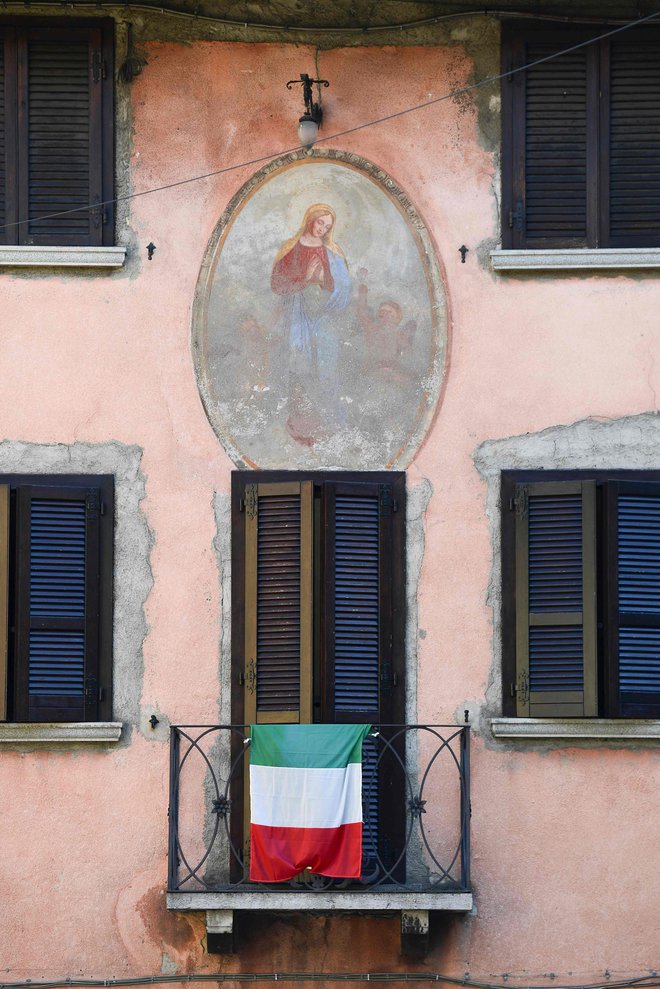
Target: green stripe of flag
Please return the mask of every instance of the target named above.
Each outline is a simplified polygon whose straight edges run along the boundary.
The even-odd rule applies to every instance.
[[[344,768],[347,764],[362,762],[362,742],[371,729],[370,725],[339,724],[287,725],[262,725],[251,725],[250,761],[254,765],[302,768]]]

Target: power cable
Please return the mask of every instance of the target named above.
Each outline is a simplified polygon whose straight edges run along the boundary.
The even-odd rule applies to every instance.
[[[485,85],[490,85],[598,42],[660,17],[659,10],[589,39],[577,43],[552,54],[538,58],[522,65],[482,79],[439,96],[422,102],[317,139],[316,144],[326,143],[429,107],[470,93]],[[301,145],[297,145],[205,173],[137,192],[115,197],[101,202],[29,218],[0,225],[0,230],[102,208],[107,206],[176,188],[243,168],[260,164],[288,154],[296,153],[303,150]]]
[[[433,26],[448,20],[479,16],[530,18],[561,22],[598,23],[620,23],[624,17],[577,17],[573,15],[564,16],[550,13],[540,13],[486,6],[476,9],[434,15],[416,20],[376,25],[357,25],[351,26],[325,25],[319,26],[271,23],[220,17],[214,15],[201,13],[197,10],[185,10],[159,3],[134,2],[130,0],[122,3],[117,0],[74,0],[76,8],[105,9],[147,12],[154,14],[240,30],[250,30],[291,34],[333,34],[366,35],[387,32],[398,32]],[[31,0],[3,0],[3,8],[16,7],[29,8]],[[64,0],[40,0],[39,8],[62,8]],[[68,6],[74,6],[70,1]]]
[[[162,984],[202,982],[230,983],[235,982],[388,982],[413,982],[442,983],[454,986],[464,986],[473,989],[512,989],[511,982],[494,983],[472,979],[468,976],[463,978],[436,973],[413,972],[341,973],[305,972],[233,973],[208,973],[167,975],[103,979],[68,979],[42,981],[29,979],[24,981],[0,983],[0,989],[70,989],[74,987],[87,987],[91,989],[98,987],[127,987]],[[605,979],[599,982],[584,984],[574,984],[551,981],[552,989],[649,989],[660,986],[657,971],[649,975],[622,980]],[[520,989],[549,989],[548,983],[544,985],[526,985]]]

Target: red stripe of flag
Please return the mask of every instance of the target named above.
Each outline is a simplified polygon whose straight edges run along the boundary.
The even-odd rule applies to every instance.
[[[343,824],[336,828],[311,828],[279,827],[251,824],[250,880],[260,882],[276,882],[288,880],[309,867],[312,872],[322,871],[323,875],[340,878],[360,878],[362,850],[362,822]]]

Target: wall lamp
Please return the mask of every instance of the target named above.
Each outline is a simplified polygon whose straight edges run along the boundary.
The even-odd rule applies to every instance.
[[[310,78],[308,74],[301,74],[300,79],[287,82],[286,87],[290,90],[293,85],[301,84],[303,88],[303,95],[305,107],[305,112],[299,120],[298,134],[301,145],[309,150],[317,140],[319,128],[322,120],[321,93],[321,86],[327,88],[330,84],[326,80]],[[314,102],[312,88],[315,83],[318,88],[319,98],[318,102]]]

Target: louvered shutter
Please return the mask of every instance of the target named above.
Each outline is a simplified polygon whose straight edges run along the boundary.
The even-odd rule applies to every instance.
[[[404,682],[394,654],[404,608],[402,583],[395,588],[394,570],[401,576],[402,566],[395,567],[393,557],[401,552],[399,535],[402,506],[396,503],[392,483],[324,483],[324,552],[325,566],[324,649],[326,677],[324,721],[383,724],[403,723]],[[366,875],[377,869],[375,852],[389,869],[402,856],[404,841],[403,803],[399,788],[403,783],[400,768],[406,758],[401,745],[397,747],[400,764],[390,752],[378,758],[378,747],[369,737],[363,745],[363,801],[364,813],[363,870]],[[396,875],[404,869],[402,857]]]
[[[391,720],[393,710],[392,695],[394,688],[392,625],[394,608],[391,561],[393,501],[392,486],[388,484],[350,483],[331,483],[324,484],[325,522],[325,638],[327,719],[332,721],[361,722]]]
[[[593,69],[597,55],[591,47],[543,62],[513,76],[505,85],[508,89],[507,128],[504,135],[504,155],[512,182],[503,200],[509,225],[505,232],[511,247],[585,246],[593,220],[589,197],[594,194],[589,179],[592,128],[595,135],[595,122],[590,114],[598,106],[590,107],[595,85]],[[516,36],[511,46],[511,60],[506,66],[513,68],[544,59],[581,38],[577,33],[568,36],[545,31],[534,34],[528,40]]]
[[[96,245],[103,243],[102,209],[65,213],[103,200],[103,67],[102,34],[101,29],[26,28],[18,33],[18,81],[19,93],[18,132],[18,194],[20,218],[28,221],[20,226],[18,242],[23,244]]]
[[[8,222],[6,178],[7,174],[6,159],[7,146],[6,135],[6,97],[5,74],[5,32],[0,29],[0,243],[5,243],[7,239],[7,231],[4,225]]]
[[[660,484],[641,482],[609,482],[607,492],[607,523],[608,581],[606,667],[608,672],[609,706],[612,714],[633,717],[660,717]]]
[[[10,486],[2,484],[0,488],[0,722],[7,718],[8,686],[8,652],[9,618],[8,604],[9,598],[9,531],[10,509]]]
[[[597,714],[596,655],[596,587],[595,482],[577,482],[538,483],[516,486],[516,681],[517,715],[530,717],[593,716]]]
[[[245,489],[245,647],[244,651],[245,723],[309,723],[312,719],[312,481],[303,482],[248,484]]]
[[[658,246],[660,242],[660,41],[638,36],[631,38],[625,36],[621,39],[612,39],[609,48],[609,116],[604,122],[605,127],[609,126],[609,162],[604,161],[605,169],[609,165],[609,233],[604,233],[610,245],[615,247],[638,246]]]
[[[99,695],[99,591],[100,569],[99,549],[100,531],[99,522],[100,500],[98,488],[86,488],[25,486],[18,489],[17,513],[15,671],[16,686],[15,715],[17,720],[42,721],[72,721],[93,720],[98,717]]]

